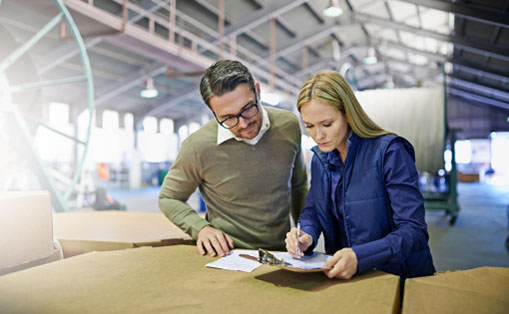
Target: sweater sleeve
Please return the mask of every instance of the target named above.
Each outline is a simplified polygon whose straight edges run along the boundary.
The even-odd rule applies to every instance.
[[[186,203],[190,196],[196,189],[199,185],[201,181],[198,169],[199,163],[195,152],[188,142],[184,141],[179,152],[175,162],[166,176],[160,192],[158,201],[160,210],[176,225],[195,239],[197,239],[198,232],[204,227],[210,224],[198,215],[195,210]]]
[[[386,263],[399,263],[405,260],[411,253],[423,249],[427,244],[428,239],[427,226],[425,222],[424,200],[418,188],[418,175],[413,157],[401,141],[395,140],[389,144],[384,156],[384,178],[385,186],[393,216],[394,230],[383,238],[352,247],[358,259],[358,272],[361,273]]]

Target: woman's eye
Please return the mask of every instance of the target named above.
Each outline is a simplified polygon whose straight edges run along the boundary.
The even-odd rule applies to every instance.
[[[327,123],[322,125],[325,127],[329,127],[333,124],[331,123]]]
[[[307,129],[312,128],[312,125],[305,125],[306,130]]]

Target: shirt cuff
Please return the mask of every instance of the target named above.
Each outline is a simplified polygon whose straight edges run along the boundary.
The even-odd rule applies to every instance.
[[[358,263],[358,274],[363,273],[381,265],[385,264],[390,257],[390,250],[385,239],[377,240],[358,245],[351,246],[356,255]]]
[[[207,221],[206,220],[201,218],[202,217],[197,217],[200,219],[195,219],[197,220],[193,221],[191,231],[191,237],[195,240],[197,240],[198,236],[198,234],[203,228],[207,226],[211,226],[211,224]]]

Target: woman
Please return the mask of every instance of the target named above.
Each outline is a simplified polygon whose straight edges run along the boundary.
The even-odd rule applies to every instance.
[[[345,79],[335,71],[324,70],[316,73],[304,84],[298,97],[297,106],[308,133],[318,145],[312,148],[314,154],[311,165],[311,187],[306,199],[306,205],[300,215],[300,231],[294,228],[287,233],[286,246],[289,253],[298,258],[304,253],[311,253],[322,232],[324,236],[326,253],[334,256],[325,265],[332,268],[325,274],[331,278],[350,279],[355,273],[362,273],[375,268],[404,278],[431,275],[435,272],[428,244],[427,226],[424,219],[424,200],[418,189],[418,178],[412,145],[406,140],[380,128],[366,115]]]

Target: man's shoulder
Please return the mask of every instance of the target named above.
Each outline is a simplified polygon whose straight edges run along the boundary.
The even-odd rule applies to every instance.
[[[211,120],[201,127],[196,131],[191,134],[182,142],[182,146],[191,146],[195,149],[203,148],[204,147],[213,145],[217,145],[217,124],[215,121]]]
[[[299,122],[298,118],[293,112],[283,109],[270,107],[266,107],[266,109],[269,115],[270,121],[271,119],[271,124],[278,126],[287,125],[299,127]]]

